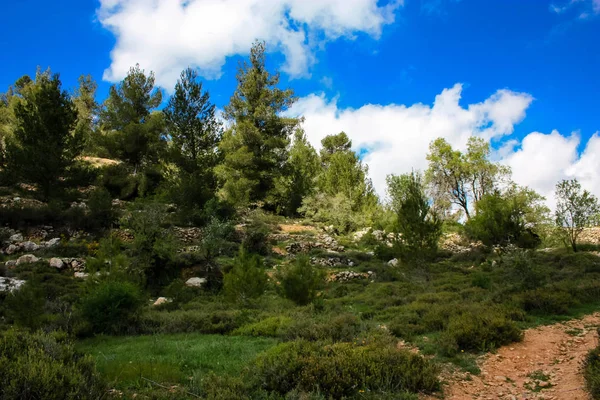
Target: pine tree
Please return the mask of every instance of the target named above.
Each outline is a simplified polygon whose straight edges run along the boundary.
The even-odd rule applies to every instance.
[[[121,83],[110,88],[109,96],[103,106],[100,116],[101,128],[105,133],[104,143],[112,156],[128,163],[137,171],[141,167],[154,163],[158,160],[161,149],[161,136],[164,132],[164,117],[161,111],[152,111],[160,105],[162,98],[162,93],[154,87],[155,78],[153,72],[148,75],[138,66],[131,68],[128,74]]]
[[[264,201],[268,207],[274,208],[275,198],[275,181],[283,173],[287,158],[287,148],[289,144],[289,137],[298,123],[298,119],[281,117],[280,113],[288,109],[295,100],[292,89],[282,90],[278,88],[279,74],[270,74],[266,68],[265,42],[259,42],[254,44],[251,50],[249,62],[242,63],[237,74],[238,85],[229,105],[225,107],[225,117],[232,123],[232,127],[226,131],[220,145],[220,149],[224,155],[224,161],[217,169],[217,173],[222,183],[221,195],[226,200],[237,205],[244,205],[250,202]]]
[[[58,74],[51,76],[49,71],[44,73],[38,72],[35,82],[27,84],[29,87],[21,92],[22,100],[16,103],[14,107],[15,124],[14,135],[7,144],[8,168],[24,181],[37,184],[44,199],[48,199],[57,189],[59,179],[74,162],[75,158],[81,153],[83,143],[81,129],[77,125],[78,111],[68,92],[61,90],[61,83]]]

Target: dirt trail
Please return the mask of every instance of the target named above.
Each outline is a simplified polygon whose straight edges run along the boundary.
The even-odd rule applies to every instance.
[[[482,399],[506,399],[519,400],[524,399],[591,400],[584,388],[584,381],[581,371],[582,362],[587,352],[598,344],[597,328],[600,324],[600,312],[580,319],[526,330],[523,342],[500,348],[496,354],[487,355],[480,364],[481,372],[480,376],[454,376],[448,378],[449,384],[444,387],[445,399],[461,400]]]

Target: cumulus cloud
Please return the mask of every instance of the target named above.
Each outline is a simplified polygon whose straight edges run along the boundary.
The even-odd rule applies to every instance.
[[[340,109],[335,99],[329,100],[323,95],[312,95],[300,99],[288,113],[295,115],[302,115],[306,118],[304,126],[308,137],[312,144],[319,148],[321,139],[330,134],[345,131],[353,141],[354,149],[364,154],[363,161],[368,164],[371,178],[379,195],[385,195],[385,179],[388,174],[409,172],[413,169],[425,169],[427,165],[425,157],[430,142],[439,137],[444,137],[455,147],[464,149],[469,136],[476,135],[490,140],[500,138],[513,132],[514,126],[524,118],[526,110],[533,100],[529,94],[500,90],[484,101],[463,107],[459,104],[463,86],[457,83],[454,87],[444,90],[435,98],[433,105],[417,104],[409,106],[392,104],[388,105],[379,105],[369,104],[357,109]]]
[[[512,168],[514,180],[519,184],[531,187],[547,198],[549,206],[554,206],[554,188],[559,179],[576,178],[588,189],[600,195],[600,180],[596,173],[600,168],[600,134],[593,135],[585,145],[584,151],[580,154],[578,149],[582,143],[579,134],[561,135],[557,130],[548,134],[533,132],[518,140],[510,137],[516,125],[525,118],[527,109],[533,100],[532,96],[526,93],[519,93],[504,89],[500,90],[481,102],[464,106],[460,104],[462,85],[458,84],[437,95],[432,105],[416,104],[410,106],[393,104],[387,105],[368,104],[357,109],[341,108],[337,105],[337,99],[328,99],[323,95],[311,95],[300,99],[290,111],[290,115],[305,115],[304,128],[309,139],[315,147],[320,148],[320,141],[327,135],[345,131],[353,141],[354,150],[361,152],[364,161],[369,167],[369,172],[379,196],[385,196],[385,179],[388,174],[398,174],[427,168],[426,155],[430,142],[439,137],[443,137],[456,148],[465,150],[468,138],[473,135],[494,141],[496,149],[493,155],[494,159]]]
[[[100,0],[100,7],[97,12],[99,22],[116,36],[116,44],[111,53],[112,65],[105,71],[104,78],[110,82],[122,79],[130,67],[137,63],[155,72],[158,84],[168,89],[173,86],[181,70],[188,66],[197,67],[205,77],[218,77],[227,57],[240,54],[246,54],[255,39],[263,40],[284,53],[286,61],[282,69],[293,77],[308,76],[310,66],[315,63],[314,48],[341,37],[352,39],[361,32],[378,39],[384,25],[392,23],[403,0],[391,0],[385,5],[378,5],[378,0]]]

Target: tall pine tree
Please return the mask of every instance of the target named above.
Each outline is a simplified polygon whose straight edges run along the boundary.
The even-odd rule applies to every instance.
[[[70,96],[67,92],[61,89],[61,83],[58,75],[51,75],[49,71],[42,73],[38,71],[35,81],[28,83],[27,90],[21,90],[22,101],[18,101],[14,107],[15,126],[13,134],[7,144],[8,168],[23,181],[33,183],[37,185],[44,199],[47,199],[57,191],[59,179],[74,162],[76,157],[81,153],[83,141],[81,129],[77,124],[78,114],[77,109]]]
[[[244,205],[250,202],[264,201],[267,208],[276,209],[275,182],[283,172],[288,156],[289,137],[298,123],[298,119],[282,117],[280,114],[291,106],[295,100],[292,89],[282,90],[278,88],[279,73],[272,74],[267,71],[266,65],[265,42],[258,42],[253,45],[250,54],[250,60],[241,64],[237,76],[238,85],[229,105],[225,107],[225,116],[233,125],[226,131],[219,148],[224,154],[224,161],[217,169],[217,173],[222,183],[221,196],[234,205]]]

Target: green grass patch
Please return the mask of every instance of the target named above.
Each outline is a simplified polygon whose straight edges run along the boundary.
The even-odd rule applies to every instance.
[[[220,375],[230,375],[239,374],[244,365],[254,359],[256,355],[276,345],[278,341],[268,338],[191,334],[116,337],[100,336],[77,343],[77,349],[94,357],[99,371],[111,384],[120,389],[135,388],[148,385],[144,378],[164,384],[176,384],[189,383],[190,378],[198,379],[211,372]]]

